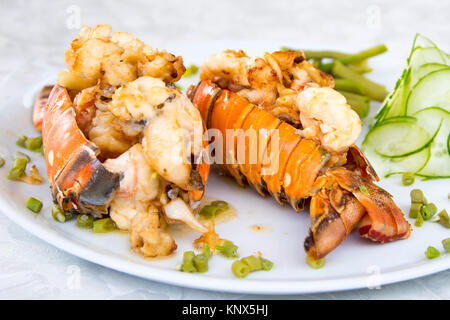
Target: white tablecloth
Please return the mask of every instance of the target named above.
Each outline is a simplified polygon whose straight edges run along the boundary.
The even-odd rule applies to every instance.
[[[324,46],[345,48],[346,43],[358,43],[361,48],[382,42],[387,44],[392,53],[405,56],[409,50],[414,34],[420,32],[429,36],[448,51],[450,31],[448,22],[450,9],[450,1],[383,1],[379,0],[367,1],[358,0],[337,2],[332,0],[292,1],[282,0],[272,1],[252,0],[215,1],[211,0],[187,1],[180,0],[146,1],[15,1],[0,0],[0,83],[8,80],[10,74],[26,60],[46,56],[58,64],[62,63],[62,55],[81,24],[110,23],[114,30],[130,32],[146,40],[151,39],[151,44],[156,47],[169,47],[174,43],[229,39],[244,40],[256,40],[273,39],[308,43],[322,41]],[[0,214],[0,298],[78,298],[121,299],[128,298],[161,299],[208,299],[271,298],[267,296],[242,295],[203,291],[167,285],[145,280],[124,274],[90,263],[59,250],[33,236]],[[371,290],[367,289],[333,293],[290,296],[286,298],[319,299],[450,299],[450,270],[430,276]]]

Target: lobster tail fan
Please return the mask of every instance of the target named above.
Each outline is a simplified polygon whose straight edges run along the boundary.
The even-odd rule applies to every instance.
[[[343,242],[348,235],[355,227],[366,212],[364,208],[351,193],[343,189],[329,176],[326,184],[317,194],[312,197],[310,205],[311,226],[309,234],[304,243],[304,247],[307,254],[314,259],[321,259]]]
[[[366,210],[367,214],[363,219],[359,227],[359,233],[364,237],[382,243],[388,242],[409,237],[411,231],[411,227],[404,217],[403,213],[394,202],[391,195],[383,189],[377,186],[371,182],[352,172],[341,168],[332,170],[328,174],[333,175],[340,186],[354,195],[359,202]]]

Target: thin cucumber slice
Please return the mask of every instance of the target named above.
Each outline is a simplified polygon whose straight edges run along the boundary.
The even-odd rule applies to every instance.
[[[389,117],[394,117],[405,114],[405,102],[404,104],[405,99],[404,94],[405,96],[405,84],[402,82],[397,90],[394,94],[391,100],[388,104],[388,110],[385,114],[384,119],[391,118]]]
[[[382,106],[375,116],[376,121],[374,127],[378,126],[384,120],[389,117],[393,117],[404,114],[403,102],[404,86],[404,81],[408,76],[409,69],[405,69],[402,75],[396,84],[394,89],[390,95],[386,99],[382,104]]]
[[[439,107],[448,111],[450,111],[450,67],[432,72],[418,81],[410,93],[407,100],[407,114],[409,115],[413,114],[422,109],[429,107]]]
[[[447,139],[447,150],[450,157],[450,131]]]
[[[401,174],[407,172],[415,173],[421,170],[426,165],[430,158],[430,146],[417,153],[401,158],[388,158],[378,155],[373,149],[363,148],[364,153],[369,160],[371,164],[380,176],[388,177],[395,174]]]
[[[414,72],[412,72],[411,77],[411,86],[414,87],[417,82],[424,77],[430,73],[436,71],[448,68],[448,64],[436,63],[427,63],[422,65]]]
[[[430,148],[431,156],[425,167],[420,170],[417,174],[427,179],[440,178],[445,178],[450,177],[450,158],[449,147],[450,125],[450,112],[440,108],[433,107],[421,110],[414,115],[418,118],[418,121],[425,126],[435,126],[438,121],[440,121],[440,128]]]
[[[445,128],[446,122],[450,116],[450,112],[444,109],[437,107],[429,107],[424,109],[420,110],[411,116],[409,116],[413,118],[430,134],[435,134],[436,130],[439,126]]]
[[[445,53],[436,47],[416,47],[413,52],[409,60],[409,64],[414,71],[425,64],[434,63],[446,64]]]
[[[390,123],[401,122],[416,123],[418,122],[416,118],[412,116],[394,116],[388,118],[383,121],[383,124]]]
[[[450,58],[448,54],[438,48],[438,46],[432,41],[426,37],[418,33],[414,39],[413,46],[410,57],[411,59],[412,52],[413,52],[415,48],[420,47],[425,48],[429,47],[433,47],[439,50],[441,54],[441,58],[443,59],[444,63],[449,64],[450,62]]]
[[[427,131],[415,122],[402,120],[403,121],[396,121],[386,122],[374,129],[367,137],[367,144],[371,146],[375,152],[382,156],[392,158],[398,158],[407,156],[418,152],[430,145],[432,137]]]
[[[402,98],[400,102],[403,108],[401,110],[406,115],[406,109],[407,99],[412,89],[420,79],[426,76],[428,74],[418,74],[420,69],[425,65],[432,64],[441,64],[446,66],[444,55],[446,54],[435,46],[433,47],[419,47],[415,48],[409,60],[409,64],[407,73],[403,83],[403,89]],[[428,72],[431,73],[432,71]]]
[[[435,43],[430,39],[418,33],[417,33],[413,41],[413,45],[411,51],[412,52],[415,48],[420,47],[437,47]]]

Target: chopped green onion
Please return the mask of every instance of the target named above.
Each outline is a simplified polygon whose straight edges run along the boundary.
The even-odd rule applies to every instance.
[[[200,214],[202,216],[209,219],[213,218],[218,214],[224,211],[228,210],[229,207],[227,202],[223,201],[214,201],[207,205],[206,205],[201,209]]]
[[[428,259],[434,259],[439,257],[440,255],[440,251],[435,248],[431,246],[430,245],[425,253],[425,254]]]
[[[22,177],[25,176],[25,172],[26,166],[29,160],[27,157],[19,156],[16,155],[12,169],[8,172],[7,179],[12,180],[17,180]]]
[[[411,202],[413,203],[417,203],[424,204],[425,202],[425,198],[422,191],[419,189],[414,189],[410,192]]]
[[[415,226],[417,227],[421,227],[423,225],[424,221],[423,216],[422,214],[418,214],[415,222]]]
[[[176,88],[180,91],[184,90],[183,89],[181,86],[175,83],[176,84],[174,84]]]
[[[198,72],[199,68],[197,65],[191,64],[186,70],[182,77],[185,78],[186,78],[190,77],[194,75]]]
[[[92,216],[87,214],[81,214],[77,216],[77,226],[81,228],[84,228],[89,229],[93,227],[93,224],[94,220]]]
[[[447,239],[442,240],[442,242],[444,249],[446,253],[450,253],[450,238],[445,238]]]
[[[183,254],[183,263],[181,266],[180,270],[184,272],[189,272],[191,273],[196,272],[203,273],[208,271],[208,261],[212,254],[208,245],[205,245],[203,249],[202,254],[195,255],[194,251],[188,251]]]
[[[31,151],[38,152],[40,152],[40,150],[42,146],[42,136],[38,136],[40,137],[31,138],[27,138],[27,139],[25,142],[25,148],[26,148]]]
[[[262,258],[260,258],[262,263],[262,269],[265,271],[270,271],[272,268],[274,264],[272,261]]]
[[[97,233],[105,233],[110,232],[116,229],[116,226],[114,222],[111,218],[102,218],[104,219],[100,219],[93,222],[93,231]]]
[[[368,196],[370,195],[368,190],[365,186],[361,185],[360,187],[359,185],[359,189],[361,192],[362,193],[367,196]]]
[[[197,272],[202,273],[207,272],[208,270],[208,258],[205,256],[201,254],[199,255],[195,255],[193,259],[193,263]]]
[[[409,217],[415,219],[416,219],[423,205],[424,204],[418,203],[412,203],[411,206],[409,213]]]
[[[447,228],[450,228],[450,218],[446,210],[444,208],[439,214],[439,219],[438,223]]]
[[[56,221],[62,223],[63,223],[71,219],[72,218],[72,214],[71,213],[67,211],[63,211],[59,206],[55,204],[52,209],[51,212],[52,218]]]
[[[224,240],[224,242],[222,246],[216,246],[216,248],[219,252],[222,255],[228,258],[235,258],[238,256],[237,253],[238,246],[234,245],[234,243],[228,240]]]
[[[18,146],[22,147],[34,152],[42,152],[42,136],[35,137],[29,138],[23,135],[24,136],[19,137],[16,143]]]
[[[239,278],[244,278],[248,275],[250,271],[250,267],[245,263],[239,260],[237,260],[232,264],[231,269],[234,275]]]
[[[25,143],[27,139],[27,137],[23,135],[21,136],[20,136],[16,142],[17,145],[21,147],[25,148]]]
[[[5,162],[5,161],[1,156],[0,159],[0,168],[2,168],[4,166]]]
[[[306,262],[311,268],[315,269],[319,269],[323,268],[326,262],[325,258],[317,259],[317,260],[312,258],[309,256],[306,257]]]
[[[219,200],[215,201],[214,200],[211,204],[211,205],[216,206],[223,210],[224,210],[224,211],[229,209],[229,206],[227,202]]]
[[[212,253],[208,244],[207,244],[203,247],[202,254],[202,255],[206,257],[208,259],[212,257]]]
[[[194,265],[193,258],[194,260],[195,253],[192,251],[186,251],[183,255],[183,263],[181,267],[181,271],[186,272],[188,272],[192,273],[197,271]]]
[[[181,267],[181,271],[184,272],[192,273],[197,272],[197,271],[193,263],[193,261],[191,261],[184,263]]]
[[[415,180],[414,174],[409,172],[405,172],[402,176],[402,184],[405,186],[409,186],[413,184]]]
[[[30,197],[27,201],[26,206],[28,209],[35,213],[39,213],[41,210],[43,206],[42,202],[39,200],[33,197]]]
[[[232,265],[232,271],[237,277],[242,278],[246,277],[250,272],[258,271],[262,270],[266,271],[270,271],[273,266],[273,262],[270,261],[261,257],[252,255],[252,256],[245,257],[239,260],[235,261]]]
[[[260,258],[252,255],[252,256],[245,257],[241,259],[241,261],[249,266],[249,268],[250,272],[262,270],[262,262]]]
[[[424,221],[430,220],[437,212],[437,208],[435,204],[431,203],[429,203],[427,204],[422,206],[421,211],[420,211],[423,217]]]
[[[206,218],[210,219],[215,217],[217,212],[221,209],[220,208],[216,206],[210,205],[206,205],[201,209],[200,214],[200,215]]]
[[[193,259],[195,255],[196,254],[192,251],[186,251],[183,255],[183,263],[190,262],[192,262]]]

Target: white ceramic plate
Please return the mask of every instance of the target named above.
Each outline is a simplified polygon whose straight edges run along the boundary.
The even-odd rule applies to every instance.
[[[246,293],[275,294],[304,293],[341,290],[365,287],[373,287],[414,278],[445,270],[450,267],[450,255],[442,255],[439,259],[427,260],[424,253],[429,244],[442,250],[441,240],[449,236],[448,230],[435,223],[425,223],[423,228],[414,228],[410,239],[381,245],[363,239],[357,234],[352,234],[335,250],[327,256],[326,266],[319,270],[313,270],[304,263],[305,255],[302,245],[309,226],[308,212],[295,213],[292,209],[279,206],[274,200],[262,198],[249,188],[241,189],[231,180],[212,173],[207,188],[207,196],[227,201],[237,209],[238,216],[224,223],[218,224],[216,229],[222,237],[232,240],[238,245],[240,256],[246,256],[258,251],[275,263],[273,271],[252,273],[245,279],[235,279],[230,270],[232,261],[216,255],[210,262],[210,271],[205,274],[187,274],[175,270],[175,266],[181,262],[183,251],[192,250],[192,241],[199,236],[180,226],[171,228],[178,246],[176,254],[168,258],[155,260],[144,259],[130,251],[128,236],[119,232],[101,235],[76,228],[73,221],[63,224],[54,222],[50,213],[52,204],[48,184],[32,186],[6,180],[6,175],[12,163],[12,154],[19,149],[14,143],[19,135],[37,136],[31,121],[31,106],[35,95],[42,85],[53,81],[57,70],[62,69],[63,52],[58,66],[48,58],[37,58],[22,65],[2,84],[0,112],[0,155],[7,160],[6,165],[0,169],[0,209],[6,215],[31,233],[59,248],[77,256],[104,266],[145,278],[182,286],[211,290]],[[183,56],[186,64],[194,63],[199,64],[211,54],[227,48],[245,48],[250,55],[257,55],[283,45],[297,46],[293,43],[233,42],[221,41],[211,43],[187,44],[170,47],[170,51]],[[387,54],[372,60],[371,64],[376,71],[371,77],[392,87],[404,64],[404,60],[394,59]],[[447,195],[450,190],[450,180],[415,182],[415,186],[425,191],[427,198],[441,208],[448,207]],[[395,201],[405,213],[409,208],[409,188],[401,186],[399,177],[381,181],[381,185],[394,195]],[[25,202],[30,195],[43,200],[45,208],[37,215],[25,209]],[[45,166],[42,156],[31,153],[33,163],[37,165],[41,173],[45,174]],[[262,231],[252,231],[252,225],[262,226]],[[181,84],[186,88],[189,81],[182,80]],[[310,44],[308,48],[325,46]]]

